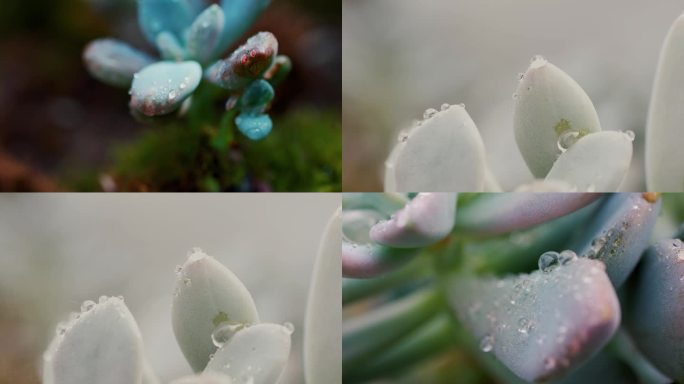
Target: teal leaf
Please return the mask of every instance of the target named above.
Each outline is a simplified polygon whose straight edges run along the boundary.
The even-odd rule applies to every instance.
[[[152,58],[146,54],[131,47],[125,43],[117,40],[106,38],[92,41],[84,50],[83,57],[86,67],[92,76],[109,85],[120,87],[130,87],[134,74],[153,62]]]
[[[217,4],[213,4],[201,13],[193,23],[188,32],[186,45],[191,58],[203,64],[205,64],[215,58],[216,54],[215,52],[220,41],[225,20],[223,11]]]
[[[414,248],[427,246],[435,243],[446,237],[453,229],[456,213],[456,193],[441,193],[420,193],[399,210],[391,216],[389,220],[381,221],[374,225],[370,231],[370,238],[380,244],[400,248]]]
[[[594,217],[573,242],[569,248],[573,250],[579,255],[602,261],[606,264],[606,272],[616,288],[620,287],[632,271],[647,247],[661,207],[661,199],[654,194],[628,193],[620,193],[609,196]]]
[[[473,233],[492,235],[525,229],[568,214],[577,210],[589,204],[599,198],[602,194],[588,193],[524,193],[493,194],[484,194],[470,204],[462,208],[457,217],[457,227],[461,230]]]
[[[217,348],[213,334],[222,327],[240,327],[258,323],[259,319],[255,304],[249,292],[242,282],[227,268],[213,258],[196,248],[186,262],[178,269],[172,308],[172,323],[175,336],[184,355],[192,368],[196,372],[202,371]]]
[[[233,92],[239,91],[243,89],[255,79],[260,78],[273,64],[278,48],[278,41],[272,33],[268,32],[260,32],[249,38],[246,43],[238,48],[226,59],[217,61],[206,70],[204,75],[206,79],[216,85]]]
[[[143,375],[143,353],[142,338],[135,320],[121,298],[101,296],[98,303],[87,301],[82,304],[81,313],[73,313],[69,321],[58,326],[56,335],[44,355],[43,376],[43,384],[97,384],[140,383]]]
[[[664,239],[648,249],[634,275],[626,285],[628,289],[625,318],[629,331],[638,347],[654,366],[672,379],[678,382],[684,381],[684,310],[682,299],[684,295],[684,243],[678,239]]]
[[[349,192],[342,195],[342,202],[344,210],[355,210],[362,209],[376,211],[381,214],[388,217],[405,206],[408,201],[408,197],[404,194],[398,193],[374,193],[370,192],[358,193],[360,192],[354,193]]]
[[[222,34],[221,41],[217,48],[216,54],[218,55],[231,45],[251,27],[258,17],[270,4],[271,0],[222,0],[221,4],[225,17],[225,27]]]
[[[518,376],[528,381],[545,381],[563,376],[583,364],[597,352],[611,339],[620,322],[620,309],[616,294],[601,262],[583,258],[576,258],[562,265],[526,275],[514,276],[502,279],[453,276],[448,283],[448,299],[452,307],[465,327],[474,337],[483,353],[491,353]]]
[[[182,40],[186,30],[201,11],[205,5],[204,0],[138,0],[138,22],[145,37],[150,43],[155,44],[158,34],[164,31],[172,33],[177,39]]]
[[[270,384],[277,383],[286,365],[290,353],[291,343],[291,336],[294,330],[291,323],[285,325],[261,323],[239,330],[223,344],[213,356],[206,367],[206,372],[219,372],[231,377],[233,384]]]
[[[272,122],[270,118],[267,114],[256,114],[242,113],[236,117],[235,122],[240,132],[250,139],[255,141],[263,139],[269,134],[272,129]]]
[[[193,61],[177,62],[159,62],[146,67],[135,75],[130,92],[131,96],[130,105],[131,109],[146,116],[157,116],[167,114],[178,109],[181,105],[194,91],[200,83],[202,70],[199,64]]]
[[[240,99],[240,105],[243,112],[256,113],[261,113],[265,110],[267,106],[274,98],[274,90],[270,83],[262,79],[258,79],[250,83],[245,89]]]
[[[177,38],[171,33],[167,31],[163,31],[157,35],[156,41],[156,45],[159,50],[161,55],[163,59],[167,60],[176,61],[182,61],[187,57],[187,53],[185,49],[181,44]]]

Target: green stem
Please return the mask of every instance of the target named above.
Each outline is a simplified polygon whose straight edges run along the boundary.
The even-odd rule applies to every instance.
[[[661,373],[654,367],[650,363],[641,353],[636,347],[631,337],[624,329],[620,328],[608,346],[612,350],[626,363],[630,366],[638,377],[640,383],[649,384],[660,384],[673,382],[668,378]]]
[[[449,348],[456,341],[451,320],[448,315],[443,313],[435,317],[412,332],[395,344],[389,349],[366,360],[356,369],[352,371],[346,370],[343,377],[343,382],[356,382],[395,375]]]
[[[443,308],[442,300],[432,287],[419,291],[356,317],[345,320],[343,334],[343,371],[352,371],[367,358],[384,351],[404,335],[432,317]]]

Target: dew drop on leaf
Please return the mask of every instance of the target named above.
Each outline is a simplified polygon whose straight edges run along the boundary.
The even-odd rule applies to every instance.
[[[488,334],[481,339],[480,344],[480,349],[484,352],[491,352],[494,346],[494,338],[492,335]]]
[[[559,255],[557,252],[549,251],[542,254],[538,260],[538,266],[540,271],[546,273],[551,271],[557,267],[559,262]]]

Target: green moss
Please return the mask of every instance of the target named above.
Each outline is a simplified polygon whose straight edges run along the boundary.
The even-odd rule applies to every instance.
[[[558,136],[562,135],[565,132],[571,129],[571,126],[569,121],[563,118],[554,126],[554,130]]]
[[[229,317],[225,312],[221,311],[212,319],[213,326],[217,328],[220,324],[229,322]]]

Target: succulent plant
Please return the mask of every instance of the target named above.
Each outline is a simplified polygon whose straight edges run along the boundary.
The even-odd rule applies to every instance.
[[[226,104],[226,110],[236,109],[238,113],[235,122],[239,130],[250,139],[257,140],[266,137],[272,128],[271,118],[265,113],[274,97],[273,87],[285,77],[292,66],[288,56],[278,55],[278,43],[274,35],[269,32],[258,32],[224,59],[219,59],[223,52],[242,35],[269,4],[271,0],[223,0],[217,5],[204,0],[138,0],[138,22],[145,38],[159,50],[161,62],[123,42],[111,38],[99,39],[92,42],[85,48],[83,56],[87,68],[94,77],[107,84],[118,87],[129,88],[131,113],[141,118],[156,117],[177,112],[182,115],[191,105],[193,93],[198,89],[203,78],[208,82],[226,90],[231,95]]]
[[[520,74],[518,86],[513,95],[514,105],[513,127],[516,144],[536,182],[517,187],[518,191],[548,191],[612,192],[618,191],[630,168],[635,134],[631,131],[603,131],[596,111],[588,95],[569,75],[540,56],[534,56],[526,73]],[[502,191],[485,161],[485,147],[474,123],[462,105],[443,104],[439,110],[430,108],[424,112],[422,120],[415,121],[410,129],[401,131],[395,145],[386,162],[384,188],[386,192],[433,191],[451,192],[468,191]],[[684,163],[680,157],[682,141],[680,131],[682,112],[680,106],[684,98],[681,85],[684,78],[681,44],[684,39],[684,14],[674,22],[666,38],[661,52],[653,90],[645,133],[645,165],[647,190],[667,192],[684,192]]]
[[[294,328],[291,323],[275,324],[260,322],[256,307],[248,290],[232,272],[213,258],[195,248],[184,264],[178,266],[172,308],[173,329],[180,348],[196,375],[176,380],[172,383],[235,384],[239,383],[272,384],[277,382],[288,360]],[[141,335],[135,320],[125,304],[123,297],[111,297],[101,296],[97,302],[88,300],[83,303],[79,312],[72,313],[68,321],[59,324],[54,338],[44,355],[43,384],[57,384],[127,383],[153,384],[159,381],[146,362]]]
[[[661,214],[663,200],[674,201],[682,197],[643,193],[537,193],[465,194],[458,197],[454,193],[380,194],[347,194],[343,199],[342,225],[343,305],[343,382],[355,383],[383,379],[428,382],[487,382],[628,382],[659,383],[684,380],[684,329],[682,325],[684,281],[684,245],[672,221],[684,220],[668,210]]]

